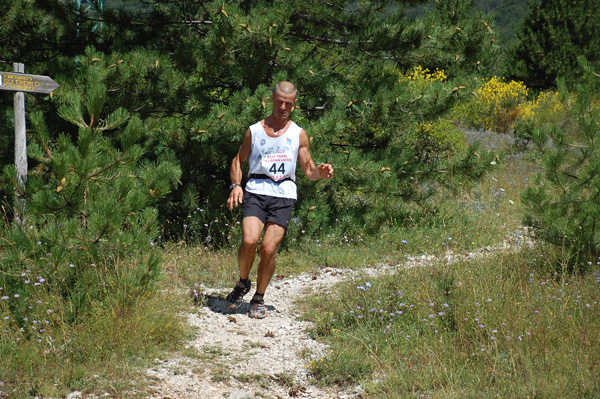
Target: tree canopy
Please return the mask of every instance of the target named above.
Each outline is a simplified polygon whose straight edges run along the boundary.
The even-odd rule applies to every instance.
[[[431,153],[432,146],[427,144],[428,154],[415,154],[411,136],[416,124],[443,116],[455,103],[468,95],[467,74],[480,73],[495,62],[496,47],[492,19],[473,11],[472,0],[439,1],[420,18],[408,17],[404,11],[422,1],[291,1],[285,2],[239,1],[234,2],[155,0],[101,4],[91,0],[77,8],[76,3],[59,0],[13,0],[3,3],[0,50],[3,60],[24,62],[29,73],[49,74],[63,86],[55,93],[59,98],[79,86],[92,67],[107,86],[106,114],[121,108],[143,121],[146,133],[144,157],[154,161],[173,151],[183,171],[179,189],[160,204],[165,220],[183,216],[201,201],[222,202],[227,193],[229,160],[233,157],[248,125],[269,114],[271,86],[279,80],[292,80],[301,92],[294,119],[309,132],[315,159],[337,163],[340,177],[329,186],[324,201],[340,212],[359,207],[355,214],[360,216],[369,192],[415,199],[420,184],[444,174],[446,170],[471,170],[478,159],[470,153],[454,158]],[[45,112],[48,124],[76,138],[77,130],[56,116],[57,102],[50,98],[28,98],[30,108]],[[403,79],[416,66],[433,71],[444,71],[449,80],[422,87]],[[306,188],[307,202],[323,187]],[[381,174],[381,168],[388,168],[390,173]]]
[[[583,70],[577,60],[578,56],[584,56],[593,66],[600,61],[600,3],[593,0],[576,1],[566,0],[552,0],[538,1],[530,0],[530,11],[517,34],[517,41],[512,50],[512,62],[509,66],[511,75],[525,82],[529,87],[539,90],[556,87],[556,79],[563,76],[569,83],[583,78]]]

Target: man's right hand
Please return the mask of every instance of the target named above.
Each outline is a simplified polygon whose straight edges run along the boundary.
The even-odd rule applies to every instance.
[[[231,190],[227,203],[229,210],[233,210],[236,207],[243,202],[243,191],[242,187],[238,185]]]

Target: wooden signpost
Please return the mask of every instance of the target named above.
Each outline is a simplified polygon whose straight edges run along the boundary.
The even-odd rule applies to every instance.
[[[27,177],[27,154],[26,133],[24,93],[36,93],[49,94],[60,86],[47,76],[24,74],[24,64],[20,63],[13,63],[14,72],[0,72],[0,90],[15,91],[14,98],[15,149],[15,165],[17,173],[17,212],[21,214],[21,220],[23,223],[25,207],[25,200],[22,195],[24,191]]]
[[[5,90],[21,92],[49,94],[60,86],[48,76],[34,75],[30,75],[22,73],[18,73],[0,72],[0,90]]]

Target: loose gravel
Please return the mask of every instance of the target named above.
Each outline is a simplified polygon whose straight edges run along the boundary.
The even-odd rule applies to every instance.
[[[307,294],[322,293],[326,296],[335,284],[365,275],[372,276],[395,272],[402,269],[435,265],[440,262],[449,263],[466,259],[481,258],[493,253],[516,250],[531,243],[525,230],[511,235],[501,245],[482,248],[466,254],[456,254],[450,251],[442,256],[425,255],[419,256],[409,256],[405,262],[400,264],[382,264],[358,271],[340,268],[324,268],[313,274],[306,273],[281,279],[275,276],[265,297],[265,303],[269,312],[267,318],[261,320],[251,319],[247,316],[249,306],[247,302],[234,312],[227,309],[223,299],[229,291],[202,286],[197,289],[204,298],[203,305],[195,312],[187,315],[187,321],[198,333],[194,339],[188,343],[183,353],[192,352],[197,356],[177,356],[167,360],[156,360],[156,365],[147,371],[149,389],[152,393],[148,399],[234,399],[267,398],[276,399],[293,398],[345,399],[360,398],[363,391],[360,386],[346,387],[322,387],[312,383],[307,364],[313,359],[319,359],[326,355],[328,347],[310,338],[307,333],[311,326],[310,322],[300,320],[294,302]]]

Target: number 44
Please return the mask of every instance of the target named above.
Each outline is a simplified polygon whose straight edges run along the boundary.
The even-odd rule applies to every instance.
[[[281,164],[278,169],[276,165],[276,163],[273,163],[269,170],[269,172],[273,173],[274,174],[279,173],[284,174],[285,172],[284,163],[281,163]]]

